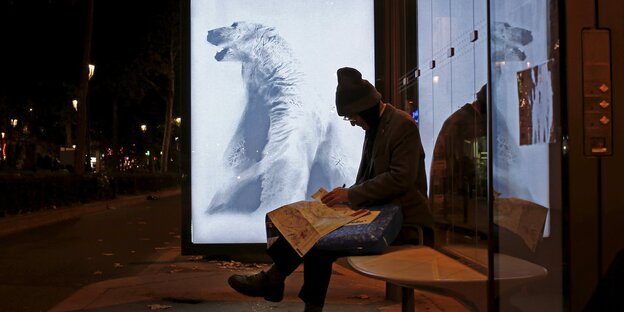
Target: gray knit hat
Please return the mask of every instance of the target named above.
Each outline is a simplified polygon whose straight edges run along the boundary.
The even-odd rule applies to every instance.
[[[381,99],[381,94],[377,91],[375,87],[366,80],[362,79],[362,76],[360,72],[354,68],[344,67],[337,70],[338,85],[336,91],[336,105],[338,116],[351,116],[370,108],[379,103]]]

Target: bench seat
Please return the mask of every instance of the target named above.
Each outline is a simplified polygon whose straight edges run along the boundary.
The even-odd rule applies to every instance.
[[[487,275],[472,268],[432,248],[420,245],[421,246],[392,246],[381,255],[353,256],[347,258],[347,262],[352,269],[363,275],[397,285],[401,287],[402,311],[414,312],[414,296],[413,289],[418,289],[430,291],[452,296],[460,300],[469,308],[479,311],[485,311],[487,304],[486,292],[487,282]],[[515,287],[533,279],[546,277],[547,272],[545,268],[521,259],[501,254],[497,254],[494,259],[498,269],[496,279],[500,281],[501,291]]]

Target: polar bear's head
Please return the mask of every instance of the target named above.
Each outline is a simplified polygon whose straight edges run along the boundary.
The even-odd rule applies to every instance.
[[[258,50],[268,42],[274,39],[277,35],[274,28],[265,26],[261,24],[246,22],[235,22],[230,26],[213,29],[208,31],[207,40],[209,43],[222,48],[215,56],[216,61],[238,61],[247,62],[252,60],[259,54]]]

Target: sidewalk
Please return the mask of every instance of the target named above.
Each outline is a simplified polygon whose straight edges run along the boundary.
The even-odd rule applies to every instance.
[[[298,270],[287,281],[284,301],[280,303],[267,302],[259,298],[253,298],[242,296],[231,290],[227,284],[227,278],[234,273],[251,274],[265,268],[265,264],[244,264],[235,262],[213,261],[202,261],[201,257],[179,256],[179,249],[175,248],[163,252],[161,260],[136,276],[106,281],[90,285],[85,287],[54,307],[50,312],[83,310],[98,311],[141,311],[167,309],[174,311],[303,311],[303,304],[296,296],[302,281],[302,272]],[[382,284],[371,283],[367,280],[353,280],[350,275],[344,275],[337,272],[333,278],[326,311],[378,311],[378,307],[391,305],[394,303],[383,301],[384,289]]]
[[[303,303],[296,297],[303,280],[303,272],[301,267],[287,279],[284,300],[279,303],[266,302],[261,298],[246,297],[235,292],[227,285],[227,278],[234,273],[251,274],[267,268],[267,264],[245,263],[230,261],[208,261],[199,256],[182,256],[179,239],[177,245],[157,250],[159,254],[157,260],[135,276],[108,280],[85,286],[52,308],[50,312],[69,311],[103,311],[107,312],[164,310],[173,311],[255,311],[259,312],[272,311],[303,311]],[[365,277],[348,269],[343,263],[335,264],[324,311],[330,312],[335,311],[401,311],[400,302],[385,300],[385,283]],[[42,213],[9,218],[0,221],[0,235],[26,229],[42,222],[50,223],[78,217],[82,215],[138,203],[148,200],[146,194],[123,197],[108,201],[60,209]],[[415,291],[416,311],[468,311],[465,307],[453,298],[422,291]],[[179,195],[180,189],[175,189],[153,194],[160,198]]]
[[[266,302],[262,299],[243,296],[230,289],[226,282],[229,276],[236,273],[251,274],[266,268],[266,264],[250,264],[222,261],[206,261],[197,256],[180,256],[179,246],[163,251],[158,263],[152,265],[136,276],[105,281],[86,286],[54,307],[50,312],[69,311],[142,311],[159,310],[184,311],[303,311],[303,303],[296,297],[303,280],[303,272],[300,268],[286,280],[285,299],[279,303]],[[335,311],[401,311],[400,303],[385,300],[385,286],[383,282],[364,277],[336,263],[332,278],[324,311],[330,312]],[[426,292],[416,291],[416,310],[433,312],[438,311],[468,311],[465,307],[452,298]]]

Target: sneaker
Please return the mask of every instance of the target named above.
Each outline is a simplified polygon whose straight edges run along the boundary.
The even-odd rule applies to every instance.
[[[236,274],[229,277],[228,284],[236,291],[244,295],[254,297],[263,297],[265,300],[273,302],[278,302],[282,301],[285,286],[284,281],[272,281],[264,271],[262,271],[256,274],[247,276],[243,275],[238,275]]]

